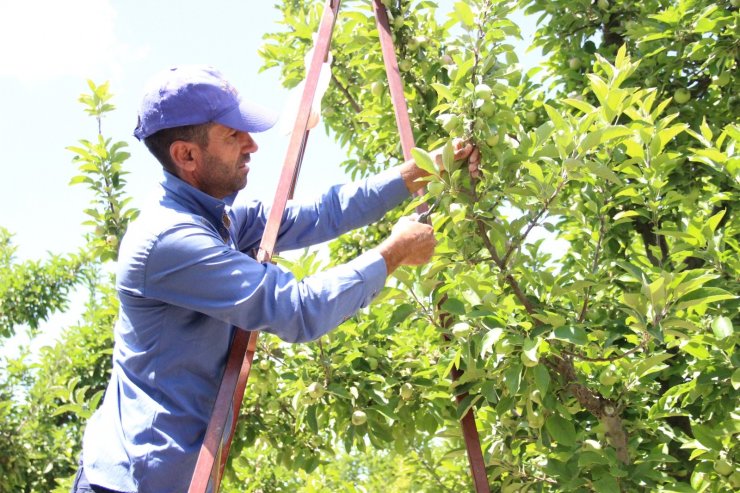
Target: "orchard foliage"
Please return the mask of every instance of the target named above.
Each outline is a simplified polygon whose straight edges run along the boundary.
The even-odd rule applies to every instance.
[[[412,200],[405,213],[423,201],[436,206],[431,219],[441,244],[431,265],[399,269],[372,306],[314,344],[288,345],[261,336],[222,491],[472,491],[459,420],[469,409],[475,413],[492,491],[729,491],[740,488],[738,390],[738,194],[738,8],[735,0],[621,1],[460,0],[452,2],[382,0],[388,8],[420,163],[430,171],[426,195]],[[9,232],[0,237],[0,338],[35,329],[54,312],[66,308],[74,288],[88,296],[83,319],[36,355],[24,350],[0,368],[0,491],[67,491],[74,473],[84,422],[98,403],[107,382],[117,302],[105,261],[116,259],[118,240],[137,212],[125,206],[125,143],[102,136],[102,117],[113,109],[108,84],[90,84],[80,101],[98,124],[98,135],[70,147],[80,174],[71,182],[86,184],[93,195],[84,250],[38,262],[16,262]],[[332,44],[332,83],[321,105],[325,128],[348,152],[342,167],[353,177],[367,176],[402,160],[372,9],[368,0],[343,1]],[[304,55],[312,45],[324,1],[288,0],[279,5],[284,23],[261,47],[266,69],[277,68],[286,87],[296,87],[304,76]],[[396,211],[382,222],[346,235],[330,245],[330,259],[316,251],[277,260],[301,278],[333,262],[342,262],[375,245],[402,211]],[[540,17],[535,40],[546,56],[538,67],[522,67],[514,44],[519,35],[516,7]],[[453,137],[471,140],[481,149],[482,163],[477,171],[446,157],[442,170],[421,150],[446,146]]]
[[[522,2],[530,13],[545,12],[535,38],[549,58],[541,67],[525,72],[511,43],[520,31],[511,20],[511,2],[455,1],[449,13],[440,13],[433,2],[387,1],[417,147],[430,149],[459,136],[477,143],[483,154],[481,169],[471,172],[461,163],[446,162],[443,170],[434,168],[423,201],[439,204],[433,222],[440,241],[437,258],[423,269],[402,269],[371,310],[346,323],[296,364],[276,344],[281,359],[271,364],[272,380],[286,386],[273,397],[294,395],[285,420],[322,443],[303,442],[310,450],[275,437],[253,439],[256,446],[273,440],[276,455],[309,470],[331,441],[359,451],[369,446],[410,455],[418,445],[445,443],[450,452],[433,467],[465,463],[457,420],[471,407],[476,413],[491,484],[505,491],[724,491],[740,487],[736,441],[740,426],[735,395],[740,383],[736,345],[738,269],[737,214],[738,170],[737,79],[738,38],[736,6],[705,2]],[[342,166],[352,175],[367,175],[402,159],[370,2],[343,2],[333,41],[332,85],[323,102],[325,125],[351,156]],[[262,51],[267,67],[279,67],[287,87],[303,78],[303,55],[311,44],[323,2],[286,2],[283,8],[285,30],[269,35]],[[333,260],[342,262],[381,236],[380,225],[332,244]],[[447,379],[453,367],[464,371],[457,383]],[[357,409],[368,418],[360,424],[351,423]],[[267,399],[257,395],[245,412]],[[468,394],[459,405],[450,396]]]

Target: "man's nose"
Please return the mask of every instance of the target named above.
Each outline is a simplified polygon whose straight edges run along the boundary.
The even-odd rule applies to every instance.
[[[256,142],[248,132],[239,132],[241,141],[242,147],[245,153],[253,153],[258,150],[258,146]]]

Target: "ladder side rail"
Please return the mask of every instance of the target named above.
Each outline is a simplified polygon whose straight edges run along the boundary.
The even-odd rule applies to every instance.
[[[411,149],[415,146],[413,134],[396,55],[390,29],[390,25],[386,9],[380,0],[373,0],[372,4],[374,9],[389,86],[404,156],[406,160],[411,159]],[[476,493],[490,493],[490,486],[488,480],[478,432],[475,421],[474,412],[472,408],[460,419]],[[458,380],[462,374],[462,370],[454,369],[451,373],[453,381]],[[416,209],[419,214],[429,210],[425,203]],[[466,397],[467,393],[457,396],[458,403]],[[443,313],[440,321],[445,322],[445,317]],[[425,189],[421,189],[418,194],[423,195]]]

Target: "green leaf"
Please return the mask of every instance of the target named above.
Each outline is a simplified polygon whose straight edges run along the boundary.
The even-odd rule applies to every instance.
[[[411,150],[411,154],[417,166],[421,169],[433,175],[437,175],[438,171],[436,165],[428,152],[422,149],[418,148],[414,148]]]
[[[546,419],[545,426],[546,430],[555,441],[567,446],[573,446],[575,443],[575,436],[576,434],[574,426],[572,422],[563,418],[559,415],[555,414]]]
[[[731,377],[731,382],[734,389],[736,390],[740,389],[740,367],[733,372],[733,373]]]
[[[553,331],[553,337],[557,339],[564,340],[576,345],[584,345],[588,343],[588,337],[584,328],[573,326],[562,326],[564,327],[559,327]]]
[[[718,450],[722,449],[722,443],[715,437],[714,432],[711,427],[699,424],[693,425],[692,423],[691,428],[695,439],[699,441],[703,445],[711,450]]]
[[[466,2],[460,1],[455,3],[454,8],[454,12],[458,20],[468,27],[473,27],[475,24],[475,17],[473,12],[470,6]]]
[[[712,321],[711,327],[714,334],[717,338],[721,340],[731,336],[733,334],[734,330],[732,322],[730,318],[725,316],[719,316]]]
[[[449,87],[440,83],[432,83],[431,86],[435,89],[441,101],[443,99],[454,101],[455,97]]]
[[[467,311],[464,303],[456,298],[449,298],[442,304],[441,309],[446,312],[457,315],[465,315]]]
[[[462,419],[467,413],[482,397],[480,394],[473,395],[469,394],[462,399],[458,404],[456,408],[456,415],[458,420]]]
[[[501,338],[504,332],[502,328],[497,327],[490,330],[485,334],[482,340],[481,345],[480,356],[485,357],[489,353],[491,353],[493,347]]]
[[[709,287],[692,291],[686,295],[681,297],[676,303],[675,309],[680,310],[699,305],[704,305],[725,300],[734,299],[737,297],[722,289],[718,288]]]
[[[535,384],[538,390],[544,395],[546,394],[549,387],[550,381],[550,377],[548,369],[543,365],[537,365],[533,369]]]
[[[503,377],[504,377],[504,382],[508,391],[511,396],[515,395],[519,390],[521,382],[522,370],[522,365],[515,363],[505,370]]]

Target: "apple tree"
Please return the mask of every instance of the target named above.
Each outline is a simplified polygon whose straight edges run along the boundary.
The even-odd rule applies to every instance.
[[[373,448],[415,461],[419,486],[460,491],[469,485],[458,420],[469,408],[475,411],[490,483],[504,491],[726,491],[740,486],[736,440],[739,429],[736,392],[740,384],[737,353],[738,223],[735,207],[739,183],[736,80],[723,75],[737,70],[737,7],[706,2],[522,2],[531,13],[543,12],[537,38],[547,56],[541,66],[524,71],[511,42],[520,34],[509,2],[486,0],[456,1],[443,10],[431,1],[386,1],[417,147],[435,149],[458,137],[477,143],[483,157],[479,170],[446,159],[443,168],[421,154],[418,160],[429,170],[428,193],[410,204],[406,212],[422,201],[438,205],[432,220],[440,242],[435,260],[424,268],[399,270],[377,303],[317,343],[298,348],[263,340],[255,386],[248,394],[239,434],[242,454],[236,452],[231,480],[239,482],[269,468],[270,458],[305,473],[326,468],[337,444],[352,454]],[[333,40],[332,84],[322,103],[324,126],[348,152],[343,166],[350,176],[363,176],[400,162],[400,149],[371,7],[367,1],[343,1]],[[267,67],[278,67],[288,88],[304,78],[303,56],[312,44],[323,2],[290,1],[282,4],[284,30],[268,35],[262,51]],[[341,262],[376,243],[388,231],[386,222],[343,237],[332,245],[332,261]],[[315,268],[315,256],[292,264],[299,276]],[[463,373],[454,383],[448,378],[454,367]],[[458,404],[452,396],[468,395]]]

